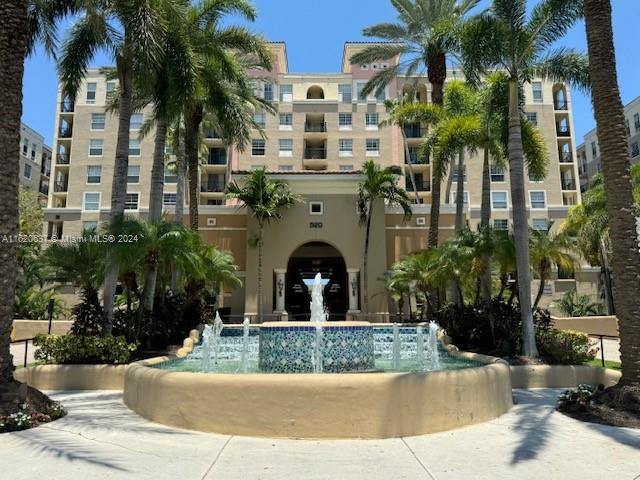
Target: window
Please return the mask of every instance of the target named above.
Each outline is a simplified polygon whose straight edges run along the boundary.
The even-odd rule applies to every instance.
[[[366,113],[365,116],[365,125],[367,130],[376,130],[378,129],[379,117],[378,113]]]
[[[538,120],[537,113],[535,112],[525,112],[525,116],[527,120],[533,124],[533,125],[538,126]]]
[[[29,141],[28,139],[24,139],[22,152],[24,156],[27,156],[29,145]]]
[[[640,131],[640,113],[635,113],[633,117],[635,130],[636,133]]]
[[[532,229],[538,231],[547,231],[548,229],[548,223],[547,219],[532,219]]]
[[[87,83],[86,104],[94,104],[96,99],[96,96],[97,84],[93,82],[89,82],[91,83]]]
[[[97,230],[98,226],[98,222],[96,221],[83,221],[82,224],[82,231],[85,232],[89,232]]]
[[[351,139],[339,139],[339,156],[352,156],[353,154],[353,140]]]
[[[132,130],[138,130],[141,128],[144,121],[144,117],[142,113],[134,113],[131,115],[130,128]]]
[[[129,156],[139,156],[141,155],[141,151],[140,142],[138,139],[130,139],[129,142]]]
[[[342,164],[340,165],[339,166],[339,171],[353,171],[354,169],[354,168],[353,164]]]
[[[138,165],[129,165],[128,167],[127,178],[127,183],[135,184],[139,183],[140,179],[140,166]]]
[[[507,191],[495,191],[491,192],[492,208],[497,209],[508,209]]]
[[[265,154],[265,140],[263,139],[253,139],[252,142],[252,156],[264,156]]]
[[[463,205],[468,206],[469,204],[469,192],[464,190],[463,195]],[[458,191],[452,191],[451,194],[451,202],[452,204],[456,204],[457,192]]]
[[[459,167],[454,165],[452,173],[452,177],[453,181],[457,181],[458,180],[459,172]],[[466,165],[463,165],[462,173],[463,177],[463,181],[467,181],[467,170]]]
[[[352,85],[348,84],[340,84],[342,85],[338,85],[338,98],[340,102],[345,103],[351,103],[352,101]]]
[[[106,99],[109,100],[112,98],[115,92],[115,82],[107,82],[106,85]]]
[[[138,210],[139,197],[139,193],[128,193],[126,194],[125,205],[125,210]]]
[[[289,103],[293,101],[293,85],[289,84],[282,84],[284,85],[280,85],[280,102],[287,102]]]
[[[531,191],[529,192],[531,208],[534,209],[541,209],[546,208],[546,200],[544,191]]]
[[[37,146],[34,142],[31,146],[31,159],[35,161],[36,155]]]
[[[594,142],[591,142],[591,146],[592,156],[594,160],[597,158],[597,144],[594,140]]]
[[[352,114],[350,113],[339,113],[339,129],[342,130],[351,130],[352,128]]]
[[[100,193],[94,192],[84,192],[83,211],[100,211]]]
[[[269,101],[269,102],[273,101],[274,96],[274,92],[273,85],[274,84],[266,83],[264,85],[264,93],[263,97],[265,101]]]
[[[175,193],[163,193],[163,205],[166,206],[175,206],[177,202],[177,194]]]
[[[625,119],[625,127],[626,135],[629,136],[630,136],[631,133],[630,128],[630,124],[628,119]]]
[[[631,153],[632,157],[635,157],[639,155],[640,153],[640,148],[638,142],[634,142],[631,146]]]
[[[165,184],[176,184],[178,180],[178,177],[176,172],[172,171],[165,167],[164,174],[164,180]]]
[[[100,184],[101,182],[101,166],[87,166],[87,178],[86,183],[91,184]]]
[[[376,93],[376,99],[377,103],[384,103],[384,102],[386,99],[386,92],[384,88],[381,91]]]
[[[504,231],[508,230],[508,220],[506,219],[494,219],[494,229],[497,230],[504,230]]]
[[[281,113],[279,116],[279,124],[280,130],[288,130],[288,131],[292,130],[292,126],[293,114],[291,113]]]
[[[103,154],[103,140],[101,139],[91,139],[89,142],[89,156],[102,156]]]
[[[280,139],[279,142],[279,156],[292,156],[293,148],[293,140],[291,139]]]
[[[504,182],[505,180],[505,173],[503,168],[499,166],[495,166],[493,164],[490,168],[490,174],[492,183],[493,182]]]
[[[361,83],[357,83],[357,94],[358,102],[366,102],[367,99],[366,94],[365,96],[363,92],[365,85],[365,83],[359,82]]]
[[[379,139],[366,139],[366,156],[378,156],[379,154],[380,147],[380,143]]]
[[[27,164],[24,165],[24,170],[23,174],[25,178],[30,179],[31,177],[32,169],[31,165]]]
[[[323,202],[319,201],[312,201],[310,202],[309,203],[309,214],[312,215],[323,215]]]
[[[542,83],[540,82],[532,82],[533,100],[534,103],[542,103],[543,101]]]
[[[105,128],[106,115],[103,113],[92,113],[91,116],[91,130],[104,130]]]
[[[293,171],[293,165],[279,165],[278,169],[281,171]]]
[[[255,112],[254,115],[254,121],[258,127],[263,128],[267,127],[266,126],[266,116],[264,112]]]

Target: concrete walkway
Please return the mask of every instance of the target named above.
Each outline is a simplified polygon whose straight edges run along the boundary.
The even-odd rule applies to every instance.
[[[371,441],[311,441],[264,439],[205,434],[168,428],[147,421],[129,411],[122,403],[120,392],[59,393],[51,395],[68,406],[70,414],[63,419],[33,430],[0,435],[0,477],[14,480],[87,478],[92,479],[273,480],[346,480],[491,479],[634,480],[640,473],[640,431],[581,423],[555,412],[553,406],[558,390],[514,391],[518,405],[500,418],[483,424],[443,433],[411,438]],[[215,406],[202,415],[218,414]]]
[[[602,344],[604,355],[605,360],[609,360],[617,362],[620,362],[620,355],[619,351],[620,345],[618,339],[602,339]],[[595,341],[598,348],[601,348],[601,340],[597,337],[589,337]],[[601,357],[601,353],[599,350],[595,358],[600,359]]]
[[[24,366],[25,354],[25,341],[15,343],[10,344],[10,352],[13,356],[13,364],[20,367]],[[27,365],[35,362],[34,354],[35,350],[33,343],[29,340],[27,351]]]

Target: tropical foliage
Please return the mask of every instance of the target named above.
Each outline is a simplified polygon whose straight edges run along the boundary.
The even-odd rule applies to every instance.
[[[578,317],[593,316],[602,314],[602,305],[592,301],[588,295],[579,295],[575,288],[564,293],[562,297],[553,304],[563,315],[570,317]]]

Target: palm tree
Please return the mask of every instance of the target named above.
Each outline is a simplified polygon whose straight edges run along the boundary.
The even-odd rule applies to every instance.
[[[399,285],[409,289],[409,293],[419,293],[424,300],[426,307],[421,310],[422,318],[426,315],[427,311],[433,312],[432,292],[437,289],[438,285],[434,284],[434,280],[430,273],[432,266],[438,255],[438,249],[428,249],[407,256],[397,262],[392,266],[390,283],[394,285]]]
[[[239,200],[239,207],[248,209],[258,225],[258,229],[256,241],[258,250],[258,320],[262,321],[263,304],[262,281],[263,241],[264,227],[273,221],[278,221],[282,219],[283,211],[292,207],[301,200],[299,196],[291,192],[287,183],[281,180],[275,180],[269,179],[264,169],[259,169],[252,172],[246,179],[242,186],[234,181],[229,184],[227,190],[227,198]]]
[[[398,186],[398,169],[393,167],[382,168],[370,159],[363,163],[362,174],[364,178],[358,187],[357,207],[360,224],[366,226],[363,265],[363,303],[364,311],[368,313],[368,259],[371,223],[375,204],[379,201],[384,201],[388,206],[400,206],[404,213],[405,219],[411,218],[412,213],[407,191]]]
[[[381,23],[365,29],[363,35],[378,38],[390,43],[373,45],[358,53],[351,58],[352,63],[365,64],[375,61],[385,60],[401,55],[403,60],[391,68],[378,72],[365,86],[363,94],[380,91],[394,79],[403,69],[416,83],[419,74],[426,70],[427,76],[432,88],[432,102],[437,105],[443,105],[443,93],[447,72],[447,55],[454,54],[459,50],[458,32],[467,14],[478,4],[480,0],[392,0],[392,4],[398,15],[398,23]],[[441,182],[443,178],[433,175],[429,237],[428,247],[435,247],[438,243]]]
[[[612,250],[612,264],[614,275],[614,301],[619,328],[622,375],[619,385],[633,385],[637,388],[640,380],[640,302],[638,295],[640,288],[640,264],[638,260],[638,240],[636,214],[630,178],[630,167],[624,123],[624,113],[617,80],[615,51],[613,37],[610,0],[584,0],[584,7],[594,108],[603,163],[603,173]]]
[[[595,316],[600,314],[602,305],[591,301],[590,297],[587,295],[579,295],[575,289],[567,291],[558,301],[554,302],[554,306],[560,310],[565,315],[569,317],[574,317]]]
[[[3,114],[0,119],[0,190],[0,231],[11,237],[18,234],[18,194],[20,123],[22,112],[22,90],[25,58],[39,45],[43,45],[48,53],[53,53],[56,45],[56,23],[62,16],[75,10],[77,0],[59,0],[55,2],[45,2],[33,0],[7,0],[0,3],[0,87],[3,93]],[[14,366],[10,349],[10,334],[12,329],[14,300],[17,270],[17,244],[13,242],[0,242],[0,267],[4,272],[2,286],[0,290],[0,415],[14,413],[22,401],[17,383],[13,379]]]
[[[129,2],[106,0],[101,2],[89,2],[80,17],[73,26],[65,43],[59,63],[59,72],[64,96],[75,98],[90,63],[99,49],[105,49],[112,53],[119,83],[118,92],[118,110],[119,118],[111,196],[110,218],[115,221],[124,215],[127,187],[128,158],[130,134],[130,121],[134,103],[134,80],[156,69],[163,56],[163,49],[166,45],[167,31],[169,22],[180,22],[184,15],[182,0],[133,0]],[[104,288],[105,334],[110,334],[113,323],[113,299],[118,276],[116,264],[113,260],[113,248],[106,253],[110,258],[105,276]]]
[[[579,259],[574,255],[575,245],[573,241],[562,233],[552,233],[551,230],[553,223],[549,223],[548,230],[530,230],[530,258],[531,265],[540,282],[538,290],[532,307],[536,309],[542,297],[546,283],[550,276],[553,265],[557,266],[558,270],[573,271],[579,264]]]
[[[582,14],[579,1],[540,0],[527,17],[527,0],[494,0],[490,10],[469,21],[463,30],[461,48],[463,64],[467,78],[475,81],[482,75],[492,70],[500,69],[505,71],[509,79],[509,133],[508,152],[512,207],[517,258],[518,287],[523,329],[523,348],[525,356],[538,357],[531,306],[531,278],[529,266],[528,228],[524,181],[524,165],[527,158],[523,154],[523,142],[521,120],[521,85],[535,77],[556,81],[569,82],[587,89],[589,83],[586,57],[574,51],[566,49],[550,50],[551,45],[563,36]]]

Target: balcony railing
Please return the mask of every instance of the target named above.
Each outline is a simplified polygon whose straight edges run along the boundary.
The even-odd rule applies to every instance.
[[[568,108],[568,104],[566,101],[562,100],[557,100],[555,101],[554,102],[554,109],[557,111],[566,111]]]
[[[211,152],[208,156],[207,161],[208,165],[226,165],[227,163],[226,154],[224,153],[217,153],[211,154]]]
[[[308,160],[317,159],[326,159],[327,157],[325,148],[305,148],[304,153],[304,159],[310,159]]]
[[[49,186],[47,185],[41,185],[39,189],[39,191],[41,194],[48,195],[49,191]]]
[[[305,125],[305,132],[312,133],[322,133],[327,132],[327,126],[326,122],[306,122]]]
[[[66,127],[68,128],[64,128],[60,129],[59,134],[59,138],[71,138],[72,136],[72,128],[70,127]]]
[[[56,163],[59,165],[68,165],[69,163],[69,154],[67,153],[57,153],[56,158]]]
[[[425,192],[430,191],[430,182],[424,180],[418,176],[415,176],[415,182],[416,190],[421,192]],[[405,181],[407,191],[412,191],[413,187],[410,176],[406,176]]]
[[[203,193],[221,193],[225,191],[225,185],[222,183],[217,183],[213,184],[202,184],[200,190]]]
[[[570,136],[570,130],[568,126],[565,126],[559,125],[556,127],[557,135],[560,136],[564,137],[566,136]]]
[[[573,163],[573,157],[571,152],[559,152],[559,161],[562,163]]]
[[[406,137],[409,138],[421,138],[425,132],[423,128],[422,129],[420,125],[408,125],[404,126],[404,132]]]
[[[221,137],[220,136],[214,129],[206,128],[208,129],[204,129],[204,137],[208,139],[218,139]]]
[[[576,190],[576,184],[575,180],[571,179],[563,179],[561,180],[562,190],[565,190],[572,191]]]
[[[54,191],[57,192],[67,192],[67,188],[68,186],[67,182],[60,181],[56,181],[54,185]]]

